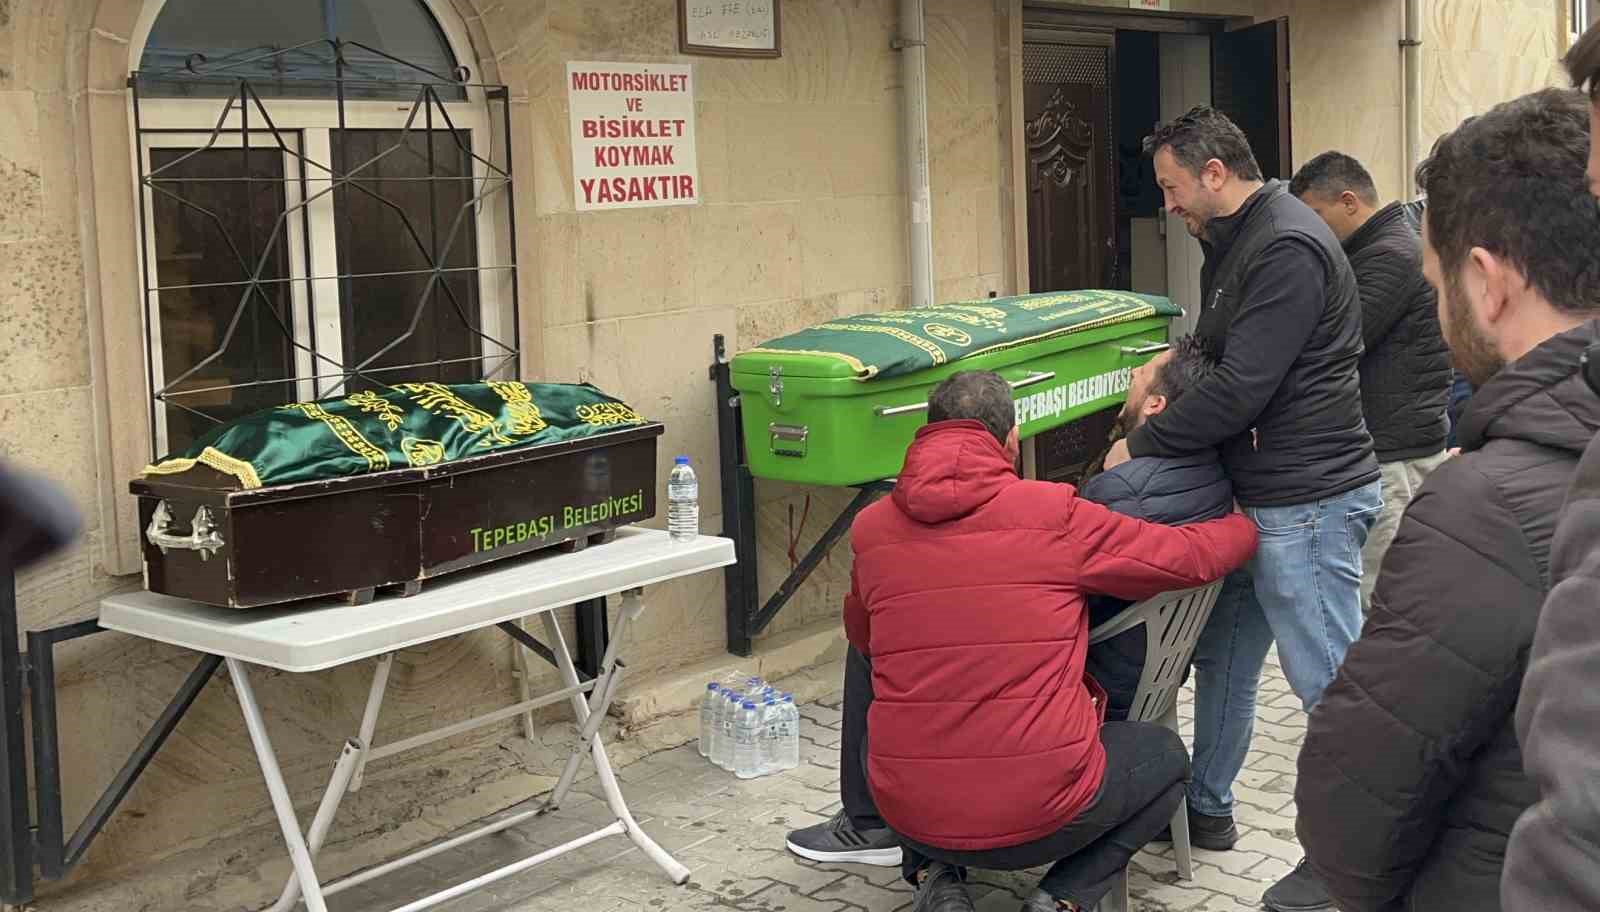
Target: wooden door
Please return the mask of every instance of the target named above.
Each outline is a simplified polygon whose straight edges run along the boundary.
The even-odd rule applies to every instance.
[[[1031,35],[1024,43],[1023,72],[1024,129],[1030,290],[1036,292],[1117,286],[1116,202],[1110,78],[1113,71],[1114,38],[1111,34],[1063,32]]]
[[[1290,69],[1287,18],[1279,18],[1215,36],[1213,50],[1213,105],[1237,124],[1246,135],[1265,178],[1291,179],[1293,171],[1290,143]]]

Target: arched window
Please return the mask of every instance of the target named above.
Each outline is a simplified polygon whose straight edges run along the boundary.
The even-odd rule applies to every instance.
[[[465,42],[454,43],[422,0],[168,0],[148,13],[138,68],[130,79],[138,155],[144,300],[154,456],[184,446],[227,421],[261,408],[408,381],[462,382],[515,376],[517,364],[509,163],[503,88],[478,84]]]

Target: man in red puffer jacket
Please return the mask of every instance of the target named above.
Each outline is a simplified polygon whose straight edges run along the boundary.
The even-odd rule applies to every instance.
[[[1018,442],[1010,387],[994,372],[953,374],[929,396],[929,421],[909,449],[892,495],[862,511],[852,526],[852,587],[844,606],[847,637],[870,662],[874,699],[868,714],[867,778],[882,816],[902,839],[906,877],[918,888],[916,912],[962,912],[973,908],[962,882],[964,866],[1012,870],[1052,864],[1026,911],[1094,908],[1133,854],[1165,826],[1183,799],[1189,759],[1180,738],[1156,724],[1120,722],[1102,726],[1083,674],[1088,636],[1087,592],[1133,600],[1212,582],[1244,564],[1256,548],[1255,526],[1241,514],[1185,527],[1166,527],[1131,519],[1079,498],[1070,485],[1020,480],[1015,470]]]

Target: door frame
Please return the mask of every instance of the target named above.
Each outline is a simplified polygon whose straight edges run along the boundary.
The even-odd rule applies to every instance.
[[[1117,12],[1039,0],[1011,0],[1002,55],[1003,97],[1008,101],[1003,123],[1004,160],[1008,173],[1002,177],[1009,190],[1002,201],[1002,214],[1010,219],[1008,259],[1012,293],[1021,295],[1031,290],[1028,245],[1026,143],[1024,133],[1023,42],[1040,37],[1071,36],[1078,42],[1085,36],[1101,35],[1112,41],[1111,84],[1108,96],[1113,131],[1116,124],[1114,34],[1117,29],[1204,35],[1219,33],[1231,27],[1256,23],[1253,18],[1227,15],[1173,14],[1129,11]]]

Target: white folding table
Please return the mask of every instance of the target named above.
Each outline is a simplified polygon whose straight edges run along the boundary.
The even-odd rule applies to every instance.
[[[643,611],[642,587],[735,563],[734,546],[729,539],[703,536],[689,542],[672,542],[666,532],[627,527],[610,542],[567,554],[549,553],[433,581],[415,596],[380,598],[360,607],[332,600],[281,610],[223,609],[144,591],[103,599],[99,622],[105,628],[224,657],[294,869],[273,911],[285,912],[303,897],[309,912],[327,912],[324,897],[381,877],[400,868],[557,809],[572,784],[587,751],[615,821],[591,833],[396,908],[393,912],[425,910],[609,836],[625,835],[678,884],[690,873],[642,830],[632,816],[619,789],[600,736],[600,725],[616,692],[622,669],[616,653],[629,625]],[[323,885],[313,867],[344,794],[358,788],[364,764],[480,726],[512,718],[563,699],[571,700],[578,732],[569,757],[552,793],[538,808],[511,815],[358,874]],[[523,668],[521,702],[479,717],[381,746],[372,743],[393,656],[397,650],[496,625],[519,641]],[[358,735],[346,741],[308,831],[302,832],[249,679],[248,666],[259,665],[296,673],[318,671],[369,658],[378,659]],[[621,592],[621,615],[594,680],[581,681],[553,611],[558,607]],[[529,697],[526,660],[530,649],[554,663],[563,687],[540,697]],[[541,617],[548,643],[541,643],[522,630],[521,618]]]

